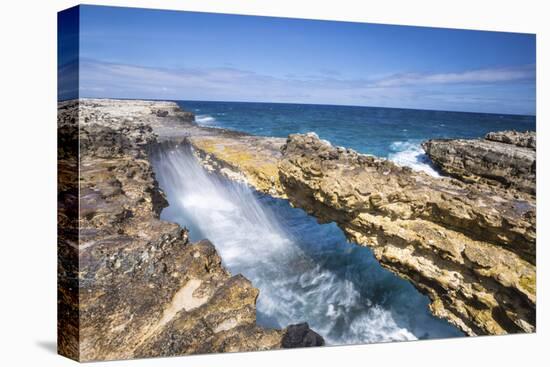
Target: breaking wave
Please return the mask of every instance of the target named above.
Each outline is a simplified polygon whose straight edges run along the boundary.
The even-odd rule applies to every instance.
[[[209,115],[197,115],[195,116],[195,120],[199,125],[203,125],[207,126],[210,125],[215,124],[216,120],[215,118]]]
[[[392,142],[390,146],[391,153],[387,157],[399,166],[406,166],[416,171],[421,171],[435,177],[440,177],[440,174],[431,162],[430,158],[426,155],[419,142],[403,141]]]

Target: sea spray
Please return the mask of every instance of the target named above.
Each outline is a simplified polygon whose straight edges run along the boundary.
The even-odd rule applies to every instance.
[[[328,345],[456,336],[462,335],[446,322],[435,318],[428,312],[428,299],[419,293],[407,282],[380,267],[368,248],[347,243],[343,234],[334,223],[322,225],[299,209],[291,208],[287,202],[259,194],[245,185],[227,180],[205,171],[198,162],[187,145],[159,148],[153,155],[153,164],[157,178],[171,205],[161,213],[163,219],[173,221],[189,228],[192,240],[207,238],[215,245],[225,265],[233,274],[242,273],[261,291],[256,305],[258,323],[267,327],[283,327],[289,324],[307,321],[311,328],[322,334]]]
[[[389,146],[392,153],[388,154],[388,159],[401,166],[406,166],[416,171],[422,171],[434,177],[439,177],[441,176],[439,172],[425,153],[422,148],[420,142],[410,141],[398,141],[393,143]]]
[[[210,116],[215,118],[215,122],[206,125],[244,132],[254,135],[270,136],[285,138],[290,134],[315,131],[320,138],[328,140],[334,145],[353,149],[359,152],[387,158],[391,154],[397,152],[390,148],[394,142],[411,142],[415,144],[434,138],[479,138],[492,131],[513,130],[523,131],[528,130],[536,130],[536,116],[529,116],[418,110],[392,108],[276,103],[220,102],[192,101],[177,101],[184,110],[193,112],[200,117]]]
[[[209,115],[200,115],[200,114],[195,116],[195,121],[200,125],[206,126],[215,125],[216,119],[213,117]]]

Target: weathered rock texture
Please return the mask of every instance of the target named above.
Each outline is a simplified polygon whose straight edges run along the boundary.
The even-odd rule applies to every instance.
[[[200,353],[259,350],[323,344],[321,337],[307,328],[275,330],[257,326],[255,304],[259,291],[242,275],[233,276],[224,269],[214,246],[206,240],[190,244],[187,231],[176,224],[160,220],[158,216],[167,203],[155,180],[147,150],[156,143],[160,134],[168,135],[184,126],[193,126],[193,116],[183,112],[173,103],[163,102],[97,100],[81,100],[60,103],[58,120],[60,131],[59,168],[60,175],[59,194],[59,353],[81,361],[134,358]]]
[[[382,265],[411,282],[432,300],[430,307],[434,314],[447,319],[469,335],[496,334],[535,331],[535,204],[527,194],[522,197],[498,188],[478,185],[468,185],[453,179],[439,179],[398,166],[387,160],[359,154],[353,151],[334,147],[311,134],[303,135],[291,135],[283,149],[283,157],[279,166],[280,180],[291,203],[304,209],[323,222],[336,222],[353,242],[370,247]]]
[[[536,133],[533,131],[518,132],[516,131],[500,131],[498,132],[491,132],[486,134],[485,139],[487,140],[505,143],[515,145],[519,147],[523,147],[530,148],[536,151]]]
[[[241,134],[231,134],[226,132],[208,136],[191,136],[187,139],[195,149],[195,153],[207,170],[214,171],[234,180],[248,183],[256,189],[276,197],[285,198],[284,190],[279,181],[278,164],[281,157],[280,149],[286,143],[284,138],[260,137]]]
[[[469,165],[463,164],[461,179],[432,177],[388,161],[330,145],[313,135],[291,135],[288,140],[252,136],[227,130],[199,127],[173,103],[129,101],[82,100],[80,108],[81,167],[81,238],[78,242],[78,217],[74,218],[77,181],[63,178],[78,162],[70,157],[60,167],[60,221],[68,224],[60,235],[60,315],[70,321],[59,327],[65,331],[60,339],[68,354],[73,350],[82,359],[113,358],[221,351],[270,349],[281,347],[317,345],[323,342],[303,324],[282,331],[259,328],[254,321],[254,303],[257,292],[242,276],[230,276],[223,268],[213,246],[206,241],[189,244],[186,231],[173,224],[158,220],[158,213],[166,203],[153,178],[146,147],[161,141],[189,142],[205,167],[233,179],[244,181],[260,191],[289,200],[295,206],[303,208],[323,222],[336,222],[352,242],[371,247],[381,264],[412,283],[432,300],[430,307],[435,315],[447,319],[469,335],[500,334],[535,331],[536,286],[535,247],[536,229],[534,185],[534,176],[508,184],[476,173],[469,179]],[[509,154],[519,162],[534,154],[534,139],[495,133],[478,142],[475,149],[487,149],[485,160],[499,169],[523,174],[525,165],[518,163],[513,169],[494,157]],[[448,142],[430,141],[430,148],[449,146]],[[65,260],[80,256],[80,269]],[[81,338],[80,351],[73,335],[79,329]],[[73,152],[74,139],[61,137],[72,143],[64,149]],[[60,105],[60,111],[76,110],[69,105]],[[66,130],[75,134],[74,123]],[[81,282],[80,293],[73,288]],[[72,121],[64,117],[60,113],[60,121]]]
[[[59,352],[73,359],[79,359],[79,314],[78,305],[79,301],[78,280],[78,164],[78,103],[65,103],[58,106],[58,206],[57,214],[58,218],[58,303],[57,312],[58,338],[57,343]]]
[[[527,132],[521,133],[513,131],[488,133],[484,139],[441,139],[429,140],[423,144],[423,148],[437,166],[447,173],[466,182],[475,182],[480,181],[491,184],[497,184],[507,188],[514,188],[534,195],[536,191],[536,141],[534,132]]]
[[[371,247],[381,264],[412,283],[432,300],[431,309],[434,314],[447,319],[469,335],[500,334],[535,331],[535,200],[532,195],[479,182],[466,183],[450,178],[439,179],[398,166],[389,161],[359,154],[351,150],[334,147],[313,135],[291,135],[285,145],[273,144],[260,149],[254,148],[254,155],[270,157],[269,173],[273,172],[277,161],[278,178],[271,180],[262,175],[263,166],[241,159],[249,150],[247,144],[224,133],[209,137],[197,136],[189,139],[205,166],[229,177],[240,177],[260,191],[287,198],[293,205],[304,209],[323,222],[336,222],[353,242]],[[224,154],[227,146],[231,146],[232,154]],[[276,152],[276,146],[282,146],[282,152]]]

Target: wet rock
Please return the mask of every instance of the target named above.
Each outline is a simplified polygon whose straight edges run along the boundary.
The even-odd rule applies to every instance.
[[[324,346],[324,339],[318,334],[310,329],[308,323],[300,323],[302,324],[289,325],[285,330],[282,340],[282,344],[283,348],[298,348],[305,347]]]
[[[157,117],[164,117],[168,116],[168,111],[164,110],[157,110],[153,112],[155,113]]]

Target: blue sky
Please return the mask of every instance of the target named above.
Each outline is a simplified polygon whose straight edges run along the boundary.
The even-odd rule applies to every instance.
[[[526,114],[535,114],[535,35],[307,20],[107,7],[82,6],[80,10],[80,97],[107,97],[194,100],[252,101],[336,104]]]

